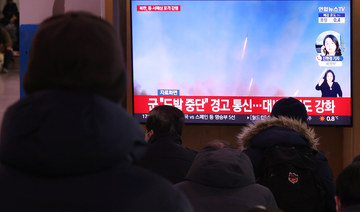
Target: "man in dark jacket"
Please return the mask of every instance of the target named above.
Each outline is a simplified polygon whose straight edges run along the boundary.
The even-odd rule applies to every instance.
[[[32,43],[27,71],[24,78],[24,88],[28,95],[8,108],[3,121],[0,142],[0,211],[24,211],[35,212],[62,211],[66,212],[77,211],[117,211],[192,211],[191,205],[184,195],[173,188],[170,183],[144,169],[133,165],[146,150],[143,131],[136,121],[118,104],[125,97],[126,79],[120,43],[117,35],[110,24],[100,18],[84,12],[72,12],[49,18],[41,23]]]
[[[138,163],[142,166],[164,177],[173,183],[177,183],[183,180],[193,161],[196,155],[197,151],[192,149],[181,146],[182,142],[181,138],[184,121],[184,115],[182,111],[175,107],[167,105],[160,105],[151,110],[146,122],[146,139],[150,145],[150,146],[144,158]]]
[[[217,149],[213,146],[200,151],[197,155],[186,177],[186,180],[175,185],[185,193],[192,204],[195,212],[217,212],[221,211],[228,212],[241,212],[259,205],[266,206],[277,206],[273,195],[269,189],[259,184],[256,184],[252,165],[250,160],[246,154],[242,153],[235,149],[227,148],[223,148]]]
[[[304,104],[302,104],[299,100],[290,97],[281,99],[274,104],[270,118],[250,124],[242,130],[238,137],[240,149],[244,151],[250,158],[254,167],[255,175],[258,178],[263,175],[264,165],[264,161],[263,159],[265,151],[275,146],[300,147],[308,147],[316,152],[312,157],[317,169],[317,180],[322,186],[326,194],[326,210],[327,212],[335,211],[335,203],[334,199],[335,189],[332,172],[329,166],[328,161],[324,154],[318,151],[315,151],[318,144],[318,139],[315,134],[314,130],[307,125],[307,112]],[[278,200],[279,207],[281,207]],[[294,207],[299,207],[294,205]]]
[[[360,212],[360,162],[356,161],[346,167],[339,175],[336,181],[336,195],[335,197],[337,209],[338,212]]]

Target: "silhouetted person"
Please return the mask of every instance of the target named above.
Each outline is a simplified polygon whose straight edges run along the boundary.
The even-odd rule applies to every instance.
[[[335,197],[337,209],[338,212],[360,212],[360,162],[356,161],[346,167],[339,175],[336,181],[336,195]]]
[[[18,8],[15,2],[12,1],[14,0],[7,0],[5,5],[2,11],[4,18],[11,18],[13,14],[18,14],[19,12]]]
[[[182,146],[182,141],[181,136],[185,118],[182,111],[175,107],[167,105],[160,105],[151,110],[146,121],[146,139],[150,145],[149,149],[139,164],[140,165],[164,177],[174,183],[179,182],[183,180],[195,157],[197,152],[196,150],[188,148]]]
[[[266,187],[256,183],[252,165],[250,160],[246,154],[240,152],[236,149],[223,147],[217,145],[213,145],[205,148],[198,153],[184,181],[174,185],[185,193],[192,204],[195,212],[217,212],[221,211],[228,212],[240,212],[259,205],[276,207],[277,205],[272,192]]]
[[[294,98],[291,97],[278,100],[274,105],[271,113],[270,118],[252,123],[242,129],[242,131],[238,136],[240,149],[244,151],[250,158],[254,167],[255,175],[259,182],[263,179],[266,174],[265,170],[269,161],[266,156],[270,155],[268,151],[287,148],[299,152],[304,152],[303,158],[307,158],[313,165],[311,179],[316,175],[316,179],[312,182],[318,185],[308,184],[298,190],[300,192],[292,192],[300,195],[313,203],[303,204],[300,199],[286,193],[285,189],[276,188],[277,192],[271,189],[277,201],[279,208],[287,212],[292,212],[308,206],[316,207],[315,203],[319,204],[318,208],[312,208],[318,212],[319,208],[328,212],[335,211],[335,200],[334,202],[335,188],[332,172],[326,157],[322,152],[317,151],[318,139],[313,129],[308,126],[307,121],[308,115],[304,104]],[[298,176],[299,173],[291,171],[284,172],[284,182],[296,186],[302,184],[302,176]],[[307,188],[317,190],[316,194],[313,192],[309,194],[305,194],[308,190],[300,191]],[[316,195],[316,198],[307,198],[311,195]],[[267,180],[277,179],[275,178],[270,179],[271,175]],[[290,204],[290,200],[296,202]]]
[[[119,104],[126,94],[126,77],[121,46],[117,35],[110,24],[98,17],[85,12],[71,12],[63,15],[54,16],[41,23],[31,45],[27,70],[24,77],[24,87],[27,95],[7,109],[2,126],[0,145],[0,211],[29,211],[40,212],[59,211],[64,212],[99,211],[192,211],[191,205],[183,194],[173,188],[170,183],[148,171],[134,165],[146,149],[143,130],[138,124]]]
[[[0,24],[4,26],[4,27],[8,32],[12,40],[12,49],[17,50],[15,51],[19,50],[19,13],[17,5],[12,1],[14,0],[7,0],[7,2],[3,9],[3,15],[4,17],[0,20]]]

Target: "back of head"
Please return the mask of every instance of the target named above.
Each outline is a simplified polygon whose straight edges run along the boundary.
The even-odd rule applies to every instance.
[[[151,110],[147,119],[146,124],[146,128],[148,131],[153,130],[155,135],[158,134],[165,133],[169,133],[175,135],[181,136],[185,118],[183,112],[179,109],[173,106],[165,105],[160,105]]]
[[[122,48],[118,36],[110,24],[98,17],[86,12],[70,12],[51,17],[42,22],[32,42],[30,50],[28,67],[24,77],[24,87],[27,94],[31,94],[38,91],[45,90],[61,90],[80,91],[98,94],[115,102],[119,102],[125,97],[126,85],[126,75],[124,66]]]
[[[336,181],[336,194],[340,199],[340,200],[342,207],[346,207],[351,205],[360,204],[360,162],[354,162],[348,166],[341,172]]]
[[[305,123],[307,123],[307,111],[305,105],[295,98],[290,97],[288,98],[284,98],[277,101],[274,105],[271,114],[271,116],[276,117],[282,116],[295,119],[300,120]]]

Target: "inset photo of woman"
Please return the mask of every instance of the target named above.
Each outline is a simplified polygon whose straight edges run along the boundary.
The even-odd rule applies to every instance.
[[[318,83],[315,87],[316,90],[320,90],[322,94],[321,97],[342,97],[342,91],[340,86],[339,83],[335,82],[335,75],[333,71],[331,70],[327,70],[324,75],[323,78],[320,79]]]
[[[339,32],[333,31],[326,31],[324,32],[323,32],[317,37],[315,45],[316,52],[317,54],[316,59],[318,62],[320,67],[321,66],[334,67],[338,67],[342,66],[344,46],[343,44],[343,40]]]

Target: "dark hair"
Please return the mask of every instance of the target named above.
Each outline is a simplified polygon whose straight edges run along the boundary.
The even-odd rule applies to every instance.
[[[340,201],[343,206],[345,207],[356,204],[360,204],[360,162],[354,162],[345,168],[339,175],[336,181],[336,195],[339,196]]]
[[[325,46],[325,42],[327,38],[329,38],[334,42],[336,46],[335,55],[339,56],[341,55],[341,51],[338,39],[336,38],[337,37],[331,34],[330,34],[326,36],[325,36],[323,41],[323,45]],[[326,49],[325,50],[325,54],[327,55],[328,53]]]
[[[168,133],[180,136],[182,135],[182,130],[184,123],[185,118],[183,112],[179,109],[173,106],[165,105],[161,105],[156,107],[151,110],[148,117],[146,121],[146,128],[148,131],[153,130],[155,135],[157,134],[164,133]]]
[[[323,78],[325,81],[325,83],[327,79],[325,78],[327,78],[327,74],[330,73],[333,75],[333,82],[335,82],[335,75],[333,71],[329,69],[329,70],[326,71]]]
[[[126,90],[126,76],[125,67],[122,49],[119,38],[112,26],[107,22],[99,17],[86,12],[70,12],[64,14],[53,16],[42,22],[32,42],[29,55],[29,61],[23,82],[26,93],[31,94],[43,90],[60,90],[79,91],[98,94],[115,102],[119,102],[125,98]]]
[[[15,14],[18,18],[19,17],[19,13],[17,5],[11,0],[7,0],[7,1],[3,9],[2,14],[3,12],[4,19],[11,19]]]
[[[292,97],[287,97],[289,98],[283,98],[279,100],[274,104],[270,115],[273,117],[277,117],[278,118],[281,116],[298,120],[302,121],[303,123],[307,123],[307,117],[308,119],[307,111],[305,106],[302,102],[297,99]]]

